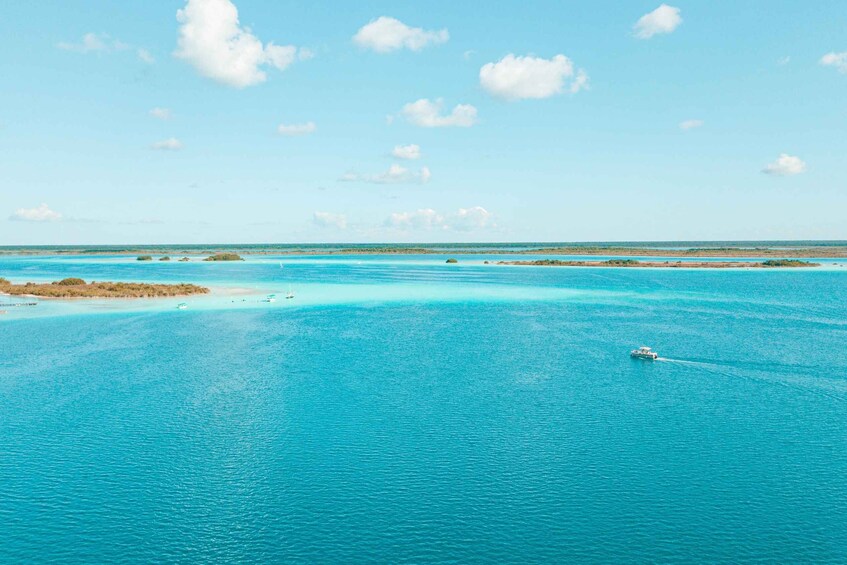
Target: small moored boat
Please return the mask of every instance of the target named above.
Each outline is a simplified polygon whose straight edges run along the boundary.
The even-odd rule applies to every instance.
[[[177,307],[178,310],[184,310],[188,308],[188,304],[183,302],[178,304]]]
[[[274,303],[276,300],[276,295],[274,294],[269,294],[264,300],[263,298],[263,302]]]
[[[650,347],[643,346],[631,351],[629,355],[633,358],[652,360],[656,360],[659,356],[657,352],[652,351]]]

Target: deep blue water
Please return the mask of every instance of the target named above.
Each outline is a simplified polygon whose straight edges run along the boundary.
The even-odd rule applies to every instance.
[[[0,275],[17,280],[81,276],[90,280],[176,280],[253,288],[258,295],[296,285],[296,301],[243,309],[215,296],[183,312],[166,303],[144,310],[48,305],[6,314],[0,324],[0,561],[5,562],[412,562],[846,562],[847,546],[847,270],[726,271],[523,268],[474,265],[445,266],[439,258],[383,260],[354,258],[268,260],[231,264],[138,264],[131,260],[0,258]],[[652,363],[630,360],[628,350],[642,344],[654,346],[666,360]]]

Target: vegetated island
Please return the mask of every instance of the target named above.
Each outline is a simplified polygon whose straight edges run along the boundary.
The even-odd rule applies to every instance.
[[[217,262],[215,261],[242,261],[244,260],[241,256],[236,253],[217,253],[203,259],[203,261]]]
[[[209,289],[198,285],[182,283],[176,284],[133,283],[119,282],[95,282],[87,283],[81,278],[68,278],[50,283],[37,283],[13,284],[5,278],[0,278],[0,294],[49,298],[141,298],[183,296],[209,293]]]
[[[699,268],[703,269],[714,268],[720,269],[733,268],[791,268],[818,267],[818,263],[791,259],[769,260],[761,262],[688,261],[644,261],[629,259],[615,259],[603,261],[574,261],[547,259],[530,261],[499,261],[497,265],[549,266],[580,267],[635,267],[658,268]]]

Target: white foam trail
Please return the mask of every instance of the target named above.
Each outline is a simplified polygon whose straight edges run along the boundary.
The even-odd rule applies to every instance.
[[[655,360],[701,368],[707,372],[730,378],[739,378],[747,380],[761,382],[783,387],[803,390],[809,393],[841,402],[847,401],[843,393],[847,391],[831,382],[822,382],[818,380],[794,375],[786,376],[781,376],[773,374],[759,375],[744,374],[736,371],[726,370],[723,365],[715,363],[692,361],[659,357]]]

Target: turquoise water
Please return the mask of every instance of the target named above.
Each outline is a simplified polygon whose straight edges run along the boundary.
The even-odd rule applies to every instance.
[[[578,269],[493,266],[469,256],[455,267],[429,257],[264,257],[235,264],[135,262],[133,257],[2,257],[0,275],[17,282],[75,276],[97,280],[186,281],[214,287],[212,296],[142,301],[43,301],[36,307],[9,308],[0,323],[0,562],[111,562],[527,562],[572,560],[590,562],[846,562],[847,547],[847,269],[832,262],[816,270],[720,270]],[[655,347],[665,359],[652,363],[630,360],[628,350],[643,343]],[[259,302],[268,292],[281,295],[275,304]],[[290,286],[297,298],[280,299]]]

